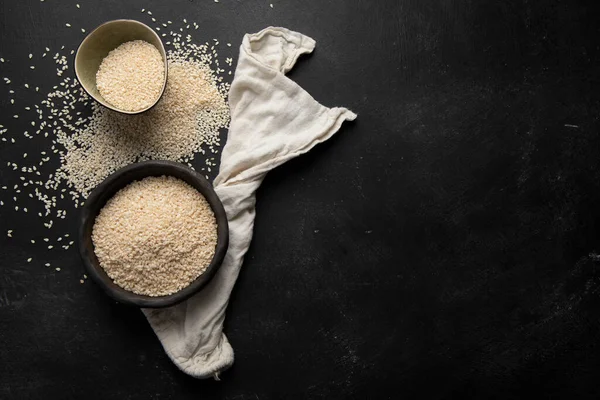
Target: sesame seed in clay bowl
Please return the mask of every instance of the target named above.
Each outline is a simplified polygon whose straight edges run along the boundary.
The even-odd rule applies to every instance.
[[[225,211],[221,202],[211,185],[202,175],[182,164],[168,161],[145,161],[124,167],[108,177],[94,189],[86,200],[80,216],[78,237],[80,254],[87,273],[110,297],[121,303],[144,308],[159,308],[172,306],[181,302],[198,292],[210,281],[220,266],[227,250],[229,237],[228,223]],[[216,222],[216,244],[212,258],[207,266],[202,266],[203,272],[187,285],[174,293],[165,295],[146,295],[133,292],[116,283],[118,279],[112,279],[102,265],[96,250],[93,237],[96,233],[95,226],[98,217],[108,203],[131,184],[142,181],[150,177],[175,178],[197,190],[209,204]],[[203,222],[195,219],[185,223],[200,224]],[[181,242],[178,246],[189,246],[190,242]],[[149,251],[151,246],[147,248],[140,248],[141,251]],[[115,229],[122,230],[115,222]],[[115,249],[113,256],[120,253]],[[152,263],[152,258],[144,257]],[[166,198],[165,205],[170,202]],[[171,282],[165,281],[165,286]],[[157,221],[158,224],[165,221]]]

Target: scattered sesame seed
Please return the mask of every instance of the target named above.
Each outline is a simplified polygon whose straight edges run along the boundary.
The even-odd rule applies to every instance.
[[[80,5],[78,4],[75,5],[77,6],[75,7],[80,8]]]
[[[140,159],[167,159],[187,163],[197,154],[204,155],[218,152],[220,142],[219,130],[229,125],[229,111],[227,105],[228,84],[222,81],[216,49],[208,44],[194,44],[190,35],[184,37],[183,28],[178,27],[162,30],[161,35],[168,38],[170,47],[168,57],[169,68],[174,71],[170,78],[161,103],[147,113],[123,118],[119,115],[114,116],[94,103],[83,90],[77,81],[65,73],[69,64],[66,54],[68,50],[55,53],[56,73],[61,79],[40,103],[23,107],[30,112],[35,105],[34,114],[14,115],[14,118],[33,116],[29,122],[36,132],[20,131],[25,137],[31,139],[38,135],[51,138],[51,147],[36,161],[34,154],[25,157],[35,160],[34,165],[28,166],[8,165],[14,169],[37,176],[32,181],[21,175],[22,187],[15,186],[14,192],[39,199],[46,212],[31,211],[39,216],[46,228],[50,229],[53,225],[51,218],[65,219],[66,210],[56,210],[57,200],[71,200],[75,209],[82,206],[90,190],[109,174],[122,166]],[[136,131],[136,127],[152,125],[149,134],[150,140],[142,140],[142,136],[121,138],[116,143],[111,141],[110,131],[123,132]],[[101,162],[103,153],[117,147],[121,149],[109,163]],[[59,167],[50,172],[42,173],[37,168],[39,160],[39,166],[57,161]],[[48,248],[61,247],[68,250],[75,243],[58,240],[62,245],[53,246],[47,243]],[[0,140],[15,143],[15,137],[0,137]],[[47,46],[43,57],[52,54]],[[206,166],[215,166],[206,158]],[[3,78],[7,85],[11,83],[10,78]],[[190,22],[197,30],[199,24]],[[31,66],[35,71],[43,69]],[[166,24],[156,23],[164,28]],[[24,84],[25,88],[29,89],[29,84]],[[20,205],[14,208],[18,212]]]
[[[61,268],[60,267],[56,267],[55,270],[59,272],[61,271]]]
[[[33,54],[30,53],[29,55],[29,59],[32,59],[33,58]]]
[[[70,23],[66,23],[65,26],[67,27],[71,27],[71,24]]]
[[[28,258],[27,261],[29,264],[32,260],[32,258]]]

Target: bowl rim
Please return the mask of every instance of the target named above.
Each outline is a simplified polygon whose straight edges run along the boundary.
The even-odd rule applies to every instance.
[[[79,84],[91,99],[103,107],[113,111],[128,115],[135,115],[143,113],[150,110],[156,106],[164,94],[167,85],[168,77],[168,65],[167,52],[160,36],[148,25],[140,21],[132,19],[116,19],[112,20],[106,21],[98,26],[86,35],[77,48],[75,55],[73,58],[73,67],[75,72],[75,76]],[[158,40],[161,49],[164,56],[163,62],[165,70],[162,88],[160,94],[155,102],[149,106],[141,110],[133,111],[127,111],[118,108],[105,101],[106,104],[100,101],[91,93],[88,90],[81,80],[79,74],[79,70],[77,67],[77,62],[80,52],[80,50],[88,39],[97,31],[101,28],[116,22],[125,22],[134,23],[142,26],[152,33]]]
[[[120,303],[145,308],[161,308],[173,306],[187,299],[198,292],[209,283],[221,265],[227,251],[229,243],[229,227],[226,213],[220,200],[210,183],[201,174],[182,164],[170,161],[158,160],[151,160],[128,165],[118,170],[109,176],[94,189],[85,201],[80,214],[78,234],[78,245],[81,259],[87,272],[95,283],[110,297]],[[132,182],[142,179],[149,176],[173,176],[179,179],[184,176],[193,182],[184,181],[194,187],[205,197],[214,213],[217,224],[217,243],[214,256],[206,270],[191,283],[179,291],[169,295],[153,297],[134,293],[116,285],[100,265],[94,251],[91,233],[97,215],[109,199],[120,190]]]

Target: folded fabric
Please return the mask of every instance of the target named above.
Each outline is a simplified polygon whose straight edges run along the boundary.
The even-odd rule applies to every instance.
[[[230,231],[230,244],[222,265],[209,284],[200,292],[185,302],[167,309],[147,309],[143,310],[169,357],[182,371],[197,378],[218,377],[219,373],[232,365],[234,358],[233,350],[222,330],[228,301],[252,238],[255,213],[256,192],[267,172],[290,159],[307,152],[317,144],[331,138],[345,120],[354,120],[357,115],[344,108],[328,108],[321,105],[297,84],[285,76],[301,54],[312,52],[316,42],[309,37],[283,28],[269,27],[257,33],[244,35],[234,79],[230,91],[231,122],[227,142],[222,153],[220,171],[213,184],[227,212]]]

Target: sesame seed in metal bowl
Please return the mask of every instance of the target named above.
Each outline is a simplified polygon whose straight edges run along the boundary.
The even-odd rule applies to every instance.
[[[228,246],[228,223],[224,209],[217,195],[208,181],[201,175],[184,165],[168,161],[148,161],[130,165],[117,171],[94,189],[86,201],[81,216],[79,232],[79,244],[81,257],[88,274],[110,297],[122,303],[148,308],[156,308],[172,306],[188,298],[203,288],[210,280],[222,262]]]

